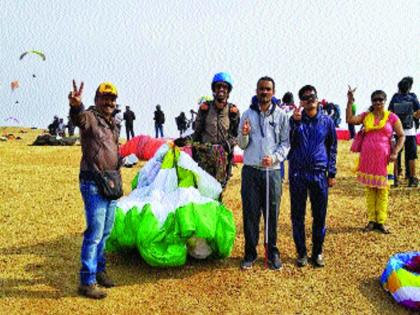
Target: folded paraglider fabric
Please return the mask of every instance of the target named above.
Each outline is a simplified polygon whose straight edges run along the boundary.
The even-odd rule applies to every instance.
[[[153,138],[147,135],[139,135],[127,141],[127,142],[120,146],[120,150],[119,152],[122,157],[125,157],[131,154],[135,154],[139,160],[148,160],[154,156],[156,152],[167,140],[160,138]],[[236,146],[235,145],[234,154],[234,163],[243,163],[243,151]],[[190,145],[181,148],[182,151],[192,156],[192,150]]]
[[[220,184],[197,165],[188,154],[164,144],[139,172],[132,182],[133,191],[127,196],[120,199],[117,204],[114,226],[106,245],[107,251],[120,252],[129,249],[137,248],[140,254],[149,265],[161,267],[179,266],[185,264],[188,252],[193,257],[201,259],[210,256],[218,258],[223,258],[229,256],[233,247],[236,231],[232,212],[217,200],[222,190]]]
[[[390,293],[396,302],[408,308],[416,310],[420,310],[420,252],[408,252],[404,253],[399,253],[392,256],[389,260],[380,280],[384,289]]]

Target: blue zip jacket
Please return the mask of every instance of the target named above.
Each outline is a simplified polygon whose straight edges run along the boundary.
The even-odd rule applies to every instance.
[[[335,178],[336,172],[337,140],[335,126],[333,120],[324,114],[318,109],[317,114],[311,119],[303,110],[302,115],[302,121],[294,121],[292,116],[290,119],[290,144],[291,148],[289,154],[289,164],[290,172],[301,171],[320,171],[327,172],[329,178]]]

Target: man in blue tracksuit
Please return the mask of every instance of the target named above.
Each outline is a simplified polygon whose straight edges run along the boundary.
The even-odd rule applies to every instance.
[[[289,166],[289,178],[291,205],[291,217],[293,229],[293,236],[298,255],[297,266],[304,267],[308,261],[305,240],[305,228],[304,224],[305,218],[306,201],[308,192],[311,203],[313,220],[312,229],[312,262],[315,267],[321,267],[325,265],[322,253],[323,244],[326,230],[325,225],[328,200],[328,188],[335,185],[337,145],[335,126],[333,120],[319,110],[317,92],[314,86],[306,85],[300,89],[299,96],[301,103],[299,108],[295,110],[290,120],[290,139]]]
[[[241,269],[250,269],[257,257],[256,247],[259,239],[259,222],[262,213],[268,223],[265,227],[266,236],[266,252],[270,269],[278,270],[282,267],[279,250],[276,245],[277,237],[277,225],[281,194],[280,163],[284,161],[289,150],[288,119],[287,115],[272,102],[272,98],[275,92],[275,84],[273,79],[269,77],[263,77],[258,80],[257,87],[257,102],[252,104],[248,110],[241,117],[239,130],[241,131],[238,138],[240,148],[244,150],[244,159],[242,171],[241,191],[245,242],[245,251],[244,258],[241,262]],[[267,189],[268,191],[268,210],[267,207]]]

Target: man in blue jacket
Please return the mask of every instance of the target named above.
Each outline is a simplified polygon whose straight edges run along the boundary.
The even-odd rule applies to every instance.
[[[305,218],[306,203],[308,192],[311,203],[313,220],[312,229],[312,262],[315,267],[321,267],[325,265],[322,252],[326,229],[325,225],[328,199],[328,188],[335,185],[337,145],[335,126],[333,120],[319,110],[317,92],[314,86],[306,85],[299,90],[300,107],[294,111],[293,115],[290,119],[290,139],[289,166],[289,178],[291,205],[291,217],[293,229],[293,236],[298,255],[297,266],[304,267],[308,261],[305,240],[305,228],[304,224]]]
[[[258,80],[257,87],[257,102],[252,104],[249,109],[245,111],[240,121],[239,147],[244,150],[244,159],[242,171],[241,194],[242,198],[243,218],[245,241],[245,253],[241,265],[241,269],[250,269],[257,257],[256,247],[259,239],[259,222],[262,210],[265,221],[265,239],[266,253],[270,269],[277,270],[281,268],[280,254],[276,245],[277,237],[277,226],[281,194],[280,163],[285,160],[289,149],[288,120],[286,113],[273,103],[272,98],[275,92],[275,81],[269,77],[263,77]]]

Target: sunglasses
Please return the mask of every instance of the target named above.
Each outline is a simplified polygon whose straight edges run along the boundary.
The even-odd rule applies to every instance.
[[[318,97],[317,96],[316,94],[311,94],[307,95],[303,95],[301,98],[302,101],[314,100]]]
[[[372,100],[373,104],[375,102],[383,102],[386,100],[383,98],[373,98]]]
[[[215,89],[221,89],[219,88],[229,89],[229,85],[224,83],[217,83],[214,85]]]

